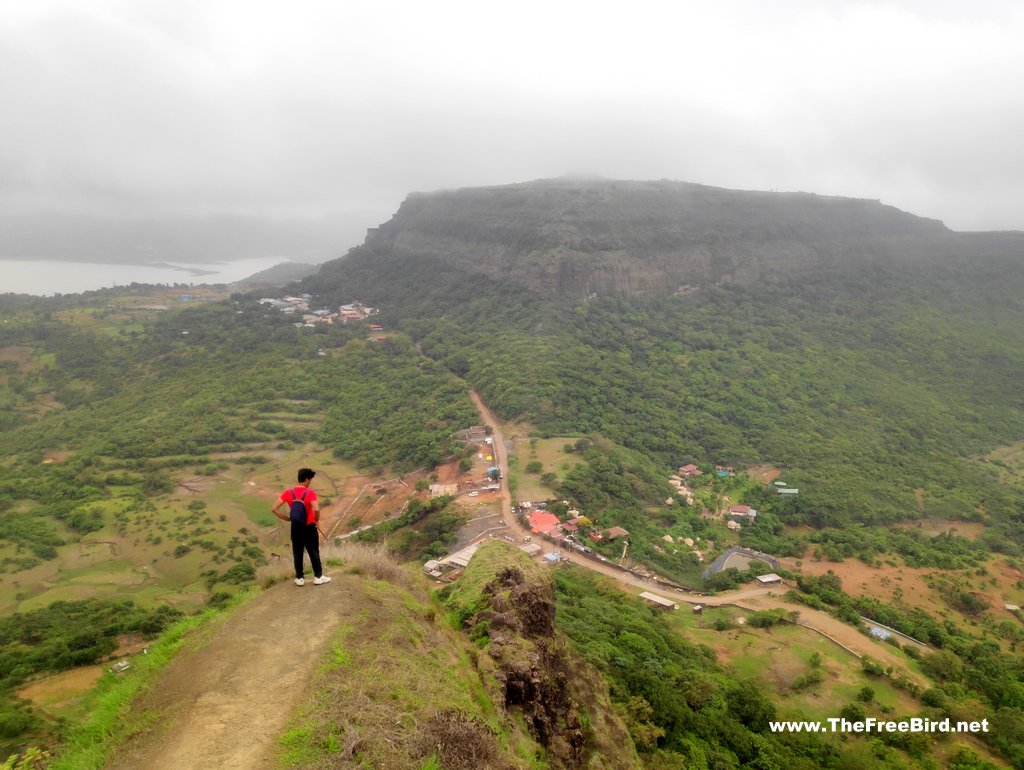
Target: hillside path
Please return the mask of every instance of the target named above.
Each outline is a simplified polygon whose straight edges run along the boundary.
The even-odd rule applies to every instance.
[[[287,729],[290,720],[338,626],[354,613],[353,603],[341,577],[323,586],[314,586],[309,576],[304,587],[296,587],[291,580],[272,587],[223,619],[204,629],[176,655],[149,692],[134,705],[133,716],[142,720],[141,730],[119,749],[106,770],[182,770],[186,768],[216,767],[220,770],[261,770],[279,767],[274,760],[277,737]]]

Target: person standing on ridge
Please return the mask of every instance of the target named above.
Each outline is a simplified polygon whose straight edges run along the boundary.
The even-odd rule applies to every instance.
[[[291,537],[295,574],[295,584],[302,587],[305,583],[304,576],[304,551],[308,552],[314,576],[314,584],[319,585],[330,582],[331,578],[323,574],[319,550],[319,519],[320,513],[317,493],[310,486],[316,472],[308,468],[300,468],[297,475],[298,486],[285,490],[271,510],[275,516],[291,523]],[[289,515],[282,514],[281,507],[289,505]]]

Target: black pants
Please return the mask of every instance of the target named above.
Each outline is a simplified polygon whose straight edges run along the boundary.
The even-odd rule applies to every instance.
[[[314,576],[318,578],[322,576],[322,568],[319,550],[319,534],[315,524],[310,525],[291,523],[291,538],[295,571],[296,578],[304,578],[303,561],[303,554],[304,550],[309,553],[310,560]]]

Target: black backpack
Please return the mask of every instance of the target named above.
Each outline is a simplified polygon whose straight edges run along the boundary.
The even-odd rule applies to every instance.
[[[303,490],[301,497],[296,495],[293,490],[293,500],[290,504],[290,523],[306,525],[308,517],[306,506],[304,502],[305,497],[308,493],[308,490]]]

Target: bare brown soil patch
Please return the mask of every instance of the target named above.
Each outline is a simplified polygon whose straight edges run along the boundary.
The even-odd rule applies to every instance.
[[[12,346],[0,347],[0,361],[11,361],[17,364],[19,373],[24,373],[30,371],[31,367],[32,350],[29,346],[13,345]]]
[[[799,571],[816,576],[824,575],[831,571],[841,578],[844,591],[855,596],[869,596],[885,602],[903,602],[935,613],[949,609],[945,603],[928,584],[926,578],[936,570],[932,568],[913,568],[905,566],[874,568],[856,559],[847,559],[842,562],[814,561],[804,559]],[[793,558],[784,558],[779,560],[785,568],[797,571]]]
[[[925,519],[918,521],[901,523],[898,528],[909,531],[913,530],[929,536],[949,533],[958,536],[974,541],[985,532],[986,527],[985,523],[959,520],[943,519]]]
[[[455,483],[461,480],[461,475],[459,471],[459,465],[458,460],[452,460],[438,466],[435,470],[438,479],[438,483]]]
[[[746,473],[750,478],[765,484],[771,484],[781,475],[782,470],[773,466],[767,465],[756,465],[747,469]]]
[[[740,641],[742,631],[729,631],[724,633],[722,641],[716,641],[712,644],[706,640],[702,643],[712,648],[717,660],[721,663],[726,665],[730,664],[739,653],[736,643]]]
[[[118,647],[110,657],[115,658],[142,653],[146,650],[150,643],[146,641],[141,634],[127,634],[116,637]]]
[[[74,456],[74,452],[70,451],[56,451],[48,453],[42,462],[45,464],[62,463]]]
[[[207,477],[194,476],[183,479],[176,487],[175,493],[181,496],[197,496],[204,495],[210,491],[214,486],[215,482],[213,478]]]
[[[398,514],[409,497],[416,494],[415,483],[426,475],[424,471],[402,477],[380,480],[367,476],[353,476],[346,478],[340,487],[339,496],[332,504],[323,508],[321,516],[321,527],[327,536],[342,535],[355,528],[354,523],[361,527],[377,523]]]
[[[17,692],[18,697],[28,700],[34,705],[47,712],[60,709],[69,705],[92,690],[104,673],[104,667],[99,665],[81,667],[58,673],[33,682]]]

